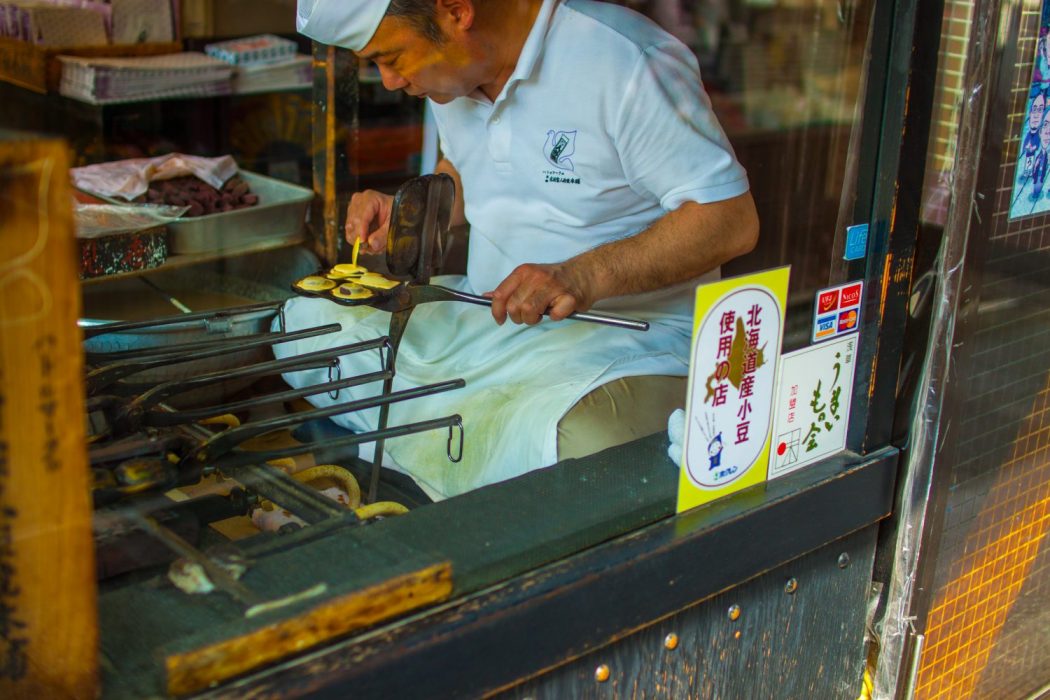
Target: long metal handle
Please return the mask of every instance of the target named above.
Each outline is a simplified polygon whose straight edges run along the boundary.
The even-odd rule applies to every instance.
[[[488,298],[469,294],[438,285],[427,285],[418,287],[414,291],[422,292],[423,301],[453,300],[491,307],[493,301]],[[650,324],[645,321],[592,312],[576,312],[571,314],[566,318],[640,331],[649,331]],[[435,298],[427,298],[431,292],[435,292]]]

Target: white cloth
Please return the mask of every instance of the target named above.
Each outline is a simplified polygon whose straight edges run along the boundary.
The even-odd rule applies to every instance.
[[[557,424],[568,409],[595,387],[621,377],[642,374],[687,375],[691,328],[674,318],[634,310],[652,320],[651,330],[640,332],[570,320],[527,327],[510,323],[497,327],[487,308],[458,302],[421,304],[414,312],[398,353],[394,391],[459,378],[466,380],[466,388],[391,406],[390,425],[399,425],[460,413],[466,430],[462,462],[451,464],[446,455],[447,433],[439,430],[386,441],[387,465],[411,475],[432,498],[441,499],[557,462]],[[320,299],[294,298],[285,305],[285,319],[290,331],[337,321],[343,325],[342,332],[274,346],[278,358],[374,338],[387,334],[390,315],[364,307],[348,308]],[[377,370],[380,366],[376,352],[341,358],[341,377]],[[326,394],[310,397],[313,404],[325,406],[379,394],[381,383],[342,391],[335,401]],[[335,417],[337,424],[358,432],[375,429],[379,410]],[[327,368],[285,375],[294,387],[325,382],[330,376]],[[436,283],[471,292],[463,276],[435,278]]]
[[[668,421],[668,435],[669,439],[668,454],[674,463],[680,467],[684,455],[685,413],[684,409],[677,409],[670,414]]]
[[[386,13],[391,0],[297,0],[297,30],[317,42],[347,48],[353,51],[360,51],[371,39]]]
[[[493,290],[520,263],[562,261],[603,243],[640,232],[667,212],[690,200],[704,203],[732,198],[749,190],[746,177],[713,113],[701,84],[697,62],[688,48],[641,15],[620,6],[587,0],[545,0],[510,80],[493,104],[480,92],[444,105],[433,105],[444,154],[461,174],[471,235],[468,274],[472,286],[481,292]],[[598,308],[644,305],[685,316],[691,314],[693,282],[639,298],[606,300]]]

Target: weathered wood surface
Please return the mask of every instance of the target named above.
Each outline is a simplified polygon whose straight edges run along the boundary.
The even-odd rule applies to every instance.
[[[184,653],[171,655],[165,660],[168,692],[173,695],[184,695],[202,690],[286,657],[306,651],[335,638],[428,605],[446,600],[452,592],[452,570],[449,564],[443,563],[331,599],[301,614],[283,619],[238,637],[228,639]]]
[[[68,176],[69,159],[65,145],[57,141],[0,141],[0,698],[93,698],[97,693],[97,619],[89,476],[85,444],[82,356],[76,321],[80,311],[77,259]]]

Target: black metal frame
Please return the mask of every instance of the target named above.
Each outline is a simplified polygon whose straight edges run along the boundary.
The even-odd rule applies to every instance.
[[[847,447],[862,454],[891,442],[901,358],[907,321],[928,139],[936,76],[943,0],[888,0],[876,3],[860,151],[860,161],[872,164],[859,171],[854,219],[870,223],[867,257],[846,264],[847,279],[865,279],[862,326]],[[915,28],[924,28],[920,41]]]

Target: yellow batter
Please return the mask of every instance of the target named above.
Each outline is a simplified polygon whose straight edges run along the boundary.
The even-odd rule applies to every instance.
[[[360,276],[368,272],[366,268],[353,263],[336,264],[327,274],[328,278],[337,280]]]
[[[356,278],[353,281],[360,286],[376,289],[388,290],[398,286],[400,282],[387,278],[379,273],[371,272],[367,272]]]
[[[310,276],[296,282],[296,287],[304,291],[313,292],[321,292],[329,290],[337,286],[336,282],[319,276]]]

